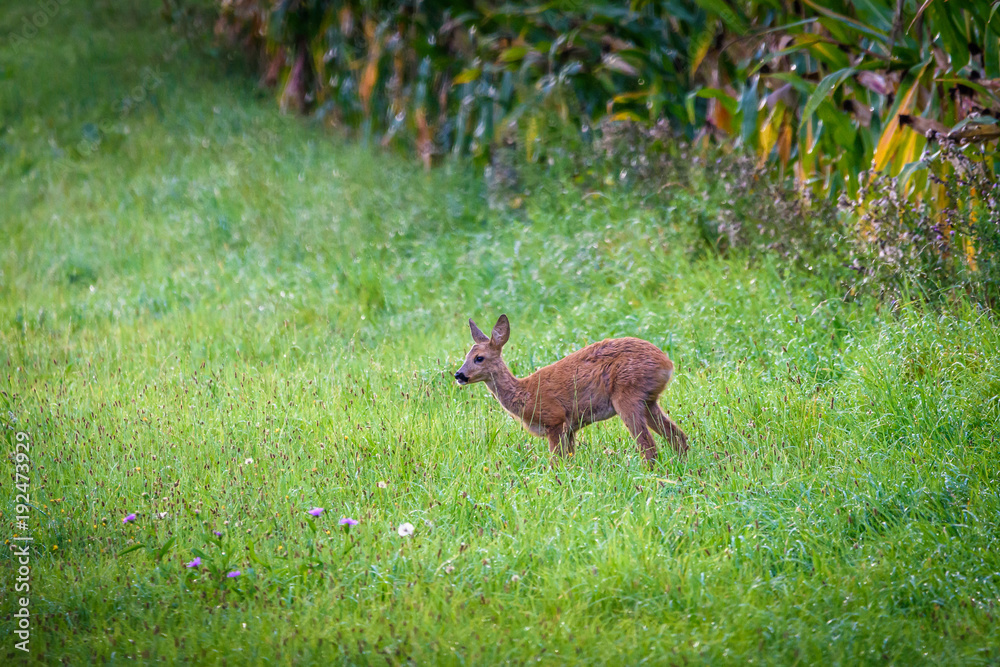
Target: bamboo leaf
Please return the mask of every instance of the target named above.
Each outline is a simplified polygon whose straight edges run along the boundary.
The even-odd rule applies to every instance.
[[[688,55],[690,63],[689,72],[693,76],[704,59],[708,52],[715,37],[716,29],[716,21],[711,19],[706,22],[705,28],[690,41]]]
[[[697,4],[706,11],[720,19],[735,32],[740,35],[746,34],[749,29],[745,20],[736,10],[731,7],[723,0],[695,0]]]
[[[847,78],[851,76],[856,72],[856,68],[845,68],[832,73],[822,79],[808,99],[802,112],[801,121],[803,123],[808,122],[821,102],[829,97],[835,89],[838,86]]]
[[[959,32],[952,20],[951,12],[940,5],[934,5],[929,9],[935,29],[939,32],[944,47],[951,59],[953,69],[960,69],[969,63],[970,54],[967,37]]]
[[[918,74],[905,94],[899,97],[894,107],[890,112],[890,119],[883,130],[874,154],[872,168],[876,171],[881,171],[887,164],[898,142],[900,125],[899,124],[899,113],[909,113],[912,109],[920,82],[928,65],[926,63]]]
[[[920,17],[933,1],[934,0],[925,0],[919,8],[911,22],[907,28],[906,33],[910,33],[909,32]]]
[[[798,35],[796,36],[794,45],[778,51],[769,53],[759,60],[748,75],[756,74],[766,64],[772,60],[796,53],[806,49],[811,46],[820,42],[826,41],[827,38],[817,35],[808,34],[806,35]]]
[[[729,113],[734,114],[737,112],[737,101],[730,95],[724,91],[714,88],[703,88],[697,91],[696,96],[701,98],[718,100],[725,108]]]
[[[988,34],[984,36],[984,67],[986,76],[991,79],[1000,77],[1000,37],[994,34]]]
[[[868,36],[874,38],[880,42],[888,42],[888,36],[885,32],[873,29],[860,22],[816,4],[813,0],[803,0],[804,3],[822,15],[834,20],[852,29]]]

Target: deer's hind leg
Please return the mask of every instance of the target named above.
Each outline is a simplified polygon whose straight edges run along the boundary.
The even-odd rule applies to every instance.
[[[657,454],[656,445],[647,425],[646,413],[647,409],[644,402],[624,399],[613,400],[614,408],[625,424],[632,436],[636,439],[640,452],[649,466],[653,467]]]
[[[662,409],[654,398],[646,403],[646,420],[649,427],[667,440],[679,455],[684,455],[688,451],[687,436],[680,428]]]

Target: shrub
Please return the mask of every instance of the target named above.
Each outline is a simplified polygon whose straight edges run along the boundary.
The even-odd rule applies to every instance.
[[[852,268],[860,275],[856,286],[897,297],[911,288],[933,298],[959,289],[994,309],[998,304],[1000,271],[1000,194],[988,153],[981,146],[978,155],[968,153],[951,141],[941,140],[939,149],[924,156],[922,163],[929,171],[929,183],[914,186],[906,173],[896,177],[875,174],[854,200],[843,199],[842,206],[849,211],[854,222]],[[906,193],[915,189],[936,190],[936,198],[945,204],[939,209],[929,203],[930,196],[907,199]]]

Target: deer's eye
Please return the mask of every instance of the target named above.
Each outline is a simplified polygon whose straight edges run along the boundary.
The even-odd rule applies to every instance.
[[[482,356],[478,356],[474,358],[475,363],[481,363],[484,359],[484,357]]]

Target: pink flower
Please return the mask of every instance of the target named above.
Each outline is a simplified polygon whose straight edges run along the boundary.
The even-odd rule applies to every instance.
[[[359,524],[359,521],[355,520],[352,518],[345,517],[340,519],[339,525],[354,526]]]
[[[196,556],[193,560],[185,564],[185,567],[190,568],[198,568],[201,564],[201,558]]]
[[[324,508],[319,507],[315,507],[308,511],[309,514],[315,517],[319,517],[324,511]]]
[[[135,513],[130,513],[124,517],[123,522],[125,524],[132,522],[136,520],[137,516]]]

